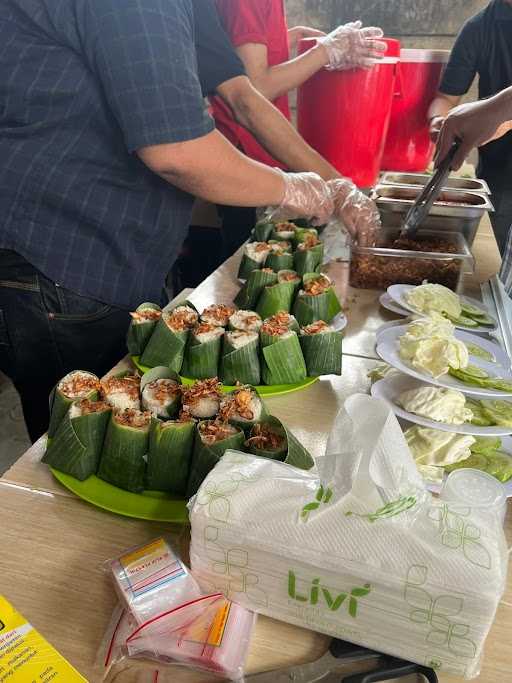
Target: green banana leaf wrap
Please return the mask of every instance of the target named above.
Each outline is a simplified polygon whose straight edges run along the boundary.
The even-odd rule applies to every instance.
[[[243,254],[238,273],[238,277],[241,279],[247,279],[253,271],[261,269],[263,266],[263,264],[253,260],[245,254]]]
[[[317,376],[329,374],[342,375],[342,333],[337,331],[326,331],[326,332],[315,334],[303,334],[299,338],[307,369],[308,376]]]
[[[112,409],[102,402],[97,402],[98,411],[84,414],[72,418],[69,410],[59,425],[55,434],[48,442],[47,450],[42,460],[50,466],[75,478],[82,481],[97,472],[107,427]]]
[[[295,246],[301,243],[305,242],[312,237],[318,238],[318,232],[315,228],[307,227],[308,228],[301,227],[297,227],[294,236],[293,241]]]
[[[229,340],[231,335],[225,335],[223,342],[223,347],[221,357],[219,378],[224,384],[230,386],[238,384],[236,383],[259,385],[261,380],[261,376],[259,356],[259,339],[256,332],[254,340],[238,349]]]
[[[212,470],[226,451],[230,449],[243,450],[245,436],[243,430],[238,430],[228,437],[208,445],[201,438],[200,434],[201,428],[214,422],[213,420],[206,420],[199,423],[196,428],[196,435],[194,445],[194,449],[187,489],[187,498],[195,495],[201,484],[210,471]]]
[[[219,414],[220,418],[227,421],[234,426],[240,428],[248,436],[254,424],[265,419],[268,415],[266,407],[254,386],[244,385],[224,395],[221,404]]]
[[[137,307],[134,315],[132,315],[132,320],[127,335],[127,346],[129,354],[138,356],[142,355],[148,341],[151,336],[158,321],[158,318],[145,320],[141,322],[136,322],[137,316],[147,310],[153,311],[161,313],[161,308],[157,304],[146,302]]]
[[[288,240],[277,240],[272,239],[268,240],[268,245],[279,245],[280,248],[287,253],[291,253],[293,252],[292,243]]]
[[[295,270],[289,269],[283,269],[278,272],[277,275],[278,276],[277,281],[280,284],[285,283],[293,284],[294,290],[294,296],[299,289],[302,283],[302,277],[297,274]]]
[[[290,312],[295,292],[295,284],[292,282],[281,282],[264,288],[260,296],[256,307],[256,311],[263,319],[268,318],[282,311]]]
[[[270,268],[274,271],[277,272],[281,270],[285,270],[292,269],[294,262],[294,256],[290,253],[286,253],[280,254],[275,252],[271,252],[267,258],[265,262],[265,267]]]
[[[319,269],[323,261],[324,251],[324,247],[322,243],[308,249],[295,251],[294,256],[294,269],[301,277],[307,273],[313,273],[318,269]]]
[[[141,378],[140,385],[141,400],[143,409],[151,411],[155,417],[155,410],[146,397],[144,390],[146,386],[158,380],[165,379],[171,380],[180,386],[182,383],[180,376],[175,372],[164,366],[157,366],[146,372]],[[165,405],[160,406],[157,417],[164,419],[169,419],[174,417],[178,414],[181,407],[181,394],[177,393],[175,396],[171,396],[169,400],[165,402]]]
[[[308,470],[315,464],[309,452],[304,448],[293,434],[280,420],[273,416],[269,416],[252,427],[250,436],[245,445],[249,453],[258,456],[281,461],[301,469]]]
[[[240,308],[245,309],[253,309],[256,305],[261,293],[266,286],[277,283],[277,273],[264,269],[262,270],[255,270],[251,272],[247,280],[238,293],[233,302]]]
[[[295,300],[293,312],[300,326],[304,327],[319,320],[329,323],[342,309],[341,305],[335,292],[333,287],[331,286],[322,292],[315,295],[300,291]],[[312,280],[327,278],[313,273],[309,273],[304,275],[303,279],[304,285]]]
[[[74,401],[86,398],[92,401],[97,400],[99,396],[100,382],[98,377],[91,372],[78,370],[67,374],[63,379],[59,381],[50,394],[49,400],[50,418],[48,430],[48,437],[53,438],[59,425],[68,411]],[[79,386],[73,386],[75,377],[79,382],[79,378],[85,376],[90,379],[91,387],[85,387],[81,392]]]
[[[307,376],[307,371],[299,340],[295,332],[285,336],[275,336],[261,332],[260,337],[262,349],[262,362],[261,366],[263,382],[268,385],[293,384],[303,381]]]
[[[191,333],[186,349],[181,374],[186,377],[196,379],[203,379],[217,376],[222,342],[222,335],[214,338],[208,341],[200,341]]]
[[[157,419],[152,418],[149,440],[149,448],[146,478],[146,489],[163,491],[180,496],[185,496],[192,457],[196,425],[195,421],[175,421],[163,422]]]
[[[279,241],[287,240],[292,241],[294,238],[297,227],[293,222],[289,221],[281,221],[283,222],[276,223],[268,241],[274,240]],[[278,231],[277,226],[281,226],[283,229]]]
[[[138,493],[144,489],[146,464],[144,457],[148,453],[149,441],[150,414],[129,410],[117,416],[113,414],[109,423],[104,443],[98,471],[98,476],[113,485],[125,490]],[[147,416],[147,424],[139,428],[121,424],[116,420],[127,413]]]
[[[167,324],[163,316],[158,322],[145,348],[140,360],[141,364],[148,367],[161,366],[165,366],[178,373],[180,372],[182,367],[186,344],[189,334],[189,329],[179,330],[171,330]]]
[[[264,242],[268,241],[269,238],[274,229],[274,224],[270,221],[262,220],[257,222],[252,232],[252,236],[255,241]]]

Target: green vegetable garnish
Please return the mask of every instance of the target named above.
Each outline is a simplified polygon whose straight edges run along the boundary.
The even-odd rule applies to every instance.
[[[493,424],[504,427],[512,427],[512,403],[504,400],[485,399],[480,401],[483,413],[490,420],[492,420]]]
[[[486,472],[490,474],[503,483],[507,482],[508,480],[512,478],[512,460],[507,454],[497,451],[492,454],[487,455],[487,465]]]
[[[481,437],[475,436],[475,441],[470,447],[471,452],[474,454],[478,454],[487,455],[496,451],[502,446],[502,440],[498,437]]]
[[[457,462],[444,468],[446,473],[450,473],[455,470],[465,468],[477,469],[482,471],[486,471],[487,465],[487,457],[482,454],[476,453],[463,460]]]
[[[512,381],[507,380],[500,378],[487,376],[483,377],[475,376],[473,369],[468,372],[468,367],[465,370],[449,368],[449,374],[455,377],[464,383],[485,388],[508,392],[512,392]],[[473,368],[475,366],[469,366],[469,368]]]
[[[461,306],[462,314],[469,317],[474,317],[479,316],[486,315],[483,310],[467,302],[461,300]]]
[[[489,418],[484,412],[482,407],[480,401],[473,400],[466,396],[466,407],[470,409],[473,413],[473,417],[470,423],[476,426],[493,426],[494,423]]]
[[[480,313],[482,314],[471,316],[474,321],[481,325],[485,326],[494,327],[495,323],[495,321],[488,315],[484,313]]]
[[[469,354],[483,359],[490,362],[496,362],[495,356],[488,351],[484,349],[476,344],[470,343],[464,343],[467,349]]]
[[[466,327],[478,327],[479,323],[473,319],[469,317],[462,315],[455,317],[449,315],[445,313],[444,315],[454,324]]]

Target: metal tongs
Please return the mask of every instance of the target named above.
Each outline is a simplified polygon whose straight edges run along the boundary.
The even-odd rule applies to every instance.
[[[456,141],[446,156],[440,164],[437,170],[411,207],[406,216],[401,232],[401,237],[413,238],[428,214],[433,204],[438,197],[449,175],[451,168],[451,163],[458,148],[460,142]]]
[[[430,683],[438,683],[438,677],[432,668],[385,655],[372,650],[337,639],[332,639],[328,652],[318,660],[309,664],[251,675],[246,677],[247,683],[372,683],[380,681],[390,681],[407,676],[415,675]],[[366,661],[370,664],[374,662],[374,668],[367,672],[351,674],[347,670],[347,664]]]

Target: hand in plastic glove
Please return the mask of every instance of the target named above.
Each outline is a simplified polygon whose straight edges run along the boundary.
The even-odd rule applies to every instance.
[[[301,217],[312,219],[315,224],[322,225],[328,222],[332,215],[334,208],[334,203],[328,185],[318,174],[310,172],[294,173],[282,173],[285,184],[285,191],[280,207],[271,208],[266,214],[273,219],[287,219]]]
[[[436,165],[444,159],[456,139],[460,140],[459,148],[456,152],[451,166],[453,170],[458,170],[474,147],[479,147],[506,134],[512,127],[512,121],[508,120],[512,115],[512,87],[508,89],[489,99],[460,105],[451,110],[444,122],[439,138],[436,156]]]
[[[376,61],[382,58],[387,49],[387,44],[379,39],[383,37],[382,29],[374,27],[361,28],[363,22],[357,21],[339,27],[324,37],[318,38],[318,43],[325,47],[329,61],[327,69],[340,70],[360,67],[370,69],[375,65]]]
[[[334,204],[334,217],[341,221],[349,232],[361,246],[367,246],[374,243],[377,233],[381,226],[380,215],[374,202],[357,188],[349,179],[341,178],[331,180],[327,182]]]

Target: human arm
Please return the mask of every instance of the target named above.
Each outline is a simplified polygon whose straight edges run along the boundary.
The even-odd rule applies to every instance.
[[[472,149],[483,145],[507,132],[512,129],[512,86],[491,98],[471,103],[462,104],[451,111],[444,122],[440,133],[436,156],[436,160],[442,161],[456,140],[460,140],[459,148],[454,157],[451,168],[458,170]]]
[[[450,111],[459,104],[462,98],[468,91],[478,71],[480,58],[483,47],[482,26],[478,15],[471,19],[463,26],[456,39],[447,65],[442,77],[438,91],[429,109],[428,115],[431,139],[436,141],[443,122]]]
[[[312,171],[318,173],[325,181],[340,176],[339,172],[306,142],[281,112],[255,88],[246,77],[238,77],[220,84],[217,89],[218,93],[230,108],[236,121],[249,130],[270,155],[292,171]]]
[[[314,28],[303,26],[296,26],[288,29],[288,44],[290,52],[294,51],[297,47],[300,40],[307,38],[315,38],[327,35],[322,31]]]

